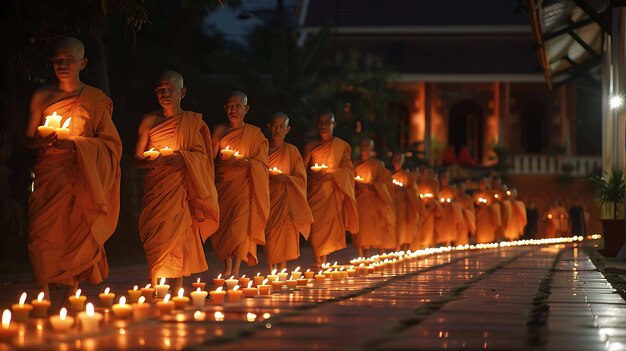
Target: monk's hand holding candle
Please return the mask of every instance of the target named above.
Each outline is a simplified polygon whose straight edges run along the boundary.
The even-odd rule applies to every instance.
[[[45,148],[54,145],[54,143],[57,139],[56,131],[52,131],[52,133],[44,137],[38,132],[35,135],[32,139],[31,144],[32,148]]]
[[[287,183],[290,181],[289,176],[286,175],[282,173],[278,174],[270,174],[270,182],[277,183]]]
[[[57,138],[53,145],[54,145],[55,148],[63,150],[67,150],[74,151],[76,150],[76,146],[74,140],[70,139],[59,139]]]
[[[176,152],[175,153],[169,156],[165,157],[161,157],[161,163],[168,166],[177,167],[183,166],[185,164],[184,159],[180,153]]]

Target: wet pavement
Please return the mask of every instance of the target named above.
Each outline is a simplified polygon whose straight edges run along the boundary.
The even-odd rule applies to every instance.
[[[31,319],[26,323],[12,323],[20,329],[11,346],[0,343],[0,350],[15,349],[98,350],[102,349],[279,350],[433,350],[445,349],[530,350],[626,350],[626,303],[592,263],[581,243],[450,251],[390,264],[367,276],[320,282],[312,281],[306,286],[269,295],[246,298],[241,303],[209,304],[199,310],[192,307],[163,316],[152,306],[152,318],[144,322],[116,318],[99,306],[98,294],[104,287],[84,285],[84,292],[105,316],[99,332],[85,334],[77,327],[66,333],[52,332],[46,319]],[[134,285],[145,285],[146,266],[138,265],[113,270],[106,285],[120,295]],[[0,307],[5,308],[25,289],[33,299],[32,282],[24,280],[0,287]],[[346,264],[355,251],[347,250],[334,259]],[[267,267],[244,268],[249,277],[259,271],[267,275]],[[300,263],[304,267],[310,259],[304,250]],[[203,281],[209,278],[207,274],[202,276]]]

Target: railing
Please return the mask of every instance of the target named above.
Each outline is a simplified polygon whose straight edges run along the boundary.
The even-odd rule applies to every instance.
[[[509,173],[514,174],[566,174],[574,176],[587,176],[597,169],[602,169],[601,157],[597,156],[559,156],[531,155],[525,154],[523,155],[511,155]]]

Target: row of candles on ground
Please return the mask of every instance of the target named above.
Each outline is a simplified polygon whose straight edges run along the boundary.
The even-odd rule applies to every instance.
[[[225,302],[234,303],[240,302],[242,298],[281,292],[285,285],[289,291],[307,285],[311,281],[323,282],[329,279],[335,281],[362,276],[382,270],[384,266],[396,264],[405,260],[433,254],[462,250],[488,249],[502,247],[569,243],[583,241],[583,236],[557,238],[520,240],[508,242],[452,246],[426,249],[415,251],[383,253],[366,258],[362,256],[349,261],[351,265],[346,268],[337,264],[323,264],[321,270],[316,273],[309,270],[302,272],[297,268],[289,274],[286,268],[279,272],[275,269],[266,278],[259,273],[251,279],[245,276],[239,277],[222,278],[221,274],[213,280],[216,290],[205,292],[206,283],[199,280],[191,284],[194,290],[190,294],[192,304],[194,308],[206,307],[206,299],[210,295],[212,305],[220,305]],[[168,314],[175,310],[183,310],[189,306],[190,298],[184,295],[184,289],[180,289],[177,296],[172,298],[169,293],[170,288],[163,277],[153,289],[150,284],[141,289],[136,286],[128,292],[128,299],[124,296],[120,297],[117,304],[113,304],[116,295],[107,288],[99,296],[102,306],[110,309],[116,318],[129,318],[132,314],[134,321],[148,320],[152,302],[156,302],[156,307],[161,315]],[[26,322],[30,317],[45,318],[51,301],[45,300],[42,291],[36,300],[32,300],[30,305],[26,303],[27,294],[23,292],[18,303],[13,305],[11,310],[5,310],[2,315],[2,326],[0,330],[0,341],[9,342],[18,330],[10,324],[13,310],[13,321]],[[75,295],[69,297],[70,308],[76,312],[83,331],[87,333],[97,331],[103,317],[102,313],[96,312],[93,303],[85,304],[87,297],[78,289]],[[49,320],[54,331],[69,331],[75,323],[75,319],[67,314],[67,310],[62,308],[59,315],[52,315]],[[600,239],[601,235],[596,234],[586,237],[590,240]]]
[[[70,131],[69,126],[71,122],[71,117],[67,118],[63,125],[61,125],[62,116],[54,112],[53,115],[48,116],[45,118],[46,120],[44,125],[38,127],[38,133],[43,137],[47,137],[55,131],[58,139],[69,139],[69,135]]]

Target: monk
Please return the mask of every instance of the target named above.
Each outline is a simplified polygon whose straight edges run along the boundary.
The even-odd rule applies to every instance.
[[[450,177],[449,172],[443,170],[439,175],[439,188],[440,188],[438,197],[442,208],[442,216],[437,219],[435,224],[436,228],[436,242],[448,247],[454,243],[456,244],[458,231],[465,227],[465,222],[463,216],[463,210],[461,205],[458,201],[457,192],[457,188],[449,183]]]
[[[356,188],[355,192],[359,223],[359,233],[353,236],[353,241],[358,250],[359,257],[368,257],[368,250],[374,248],[394,249],[396,241],[395,234],[395,210],[392,197],[389,191],[387,171],[381,161],[373,157],[374,143],[370,137],[364,137],[359,144],[360,158],[355,164]]]
[[[402,152],[396,152],[392,159],[394,171],[392,175],[393,183],[393,198],[395,206],[396,220],[396,245],[397,249],[405,251],[409,249],[412,242],[421,242],[420,233],[418,226],[419,220],[419,213],[421,206],[418,195],[416,181],[412,174],[403,168],[405,157]]]
[[[35,91],[31,99],[29,120],[25,134],[25,147],[38,150],[34,171],[35,175],[34,190],[29,197],[29,242],[28,249],[37,287],[49,297],[49,283],[67,284],[67,295],[73,294],[81,280],[99,283],[108,276],[108,263],[103,245],[116,228],[119,213],[120,197],[120,162],[122,151],[122,143],[112,119],[112,101],[100,90],[81,82],[79,75],[88,62],[84,55],[84,47],[81,41],[71,36],[60,40],[54,47],[52,62],[57,81]],[[37,127],[45,124],[47,116],[55,113],[62,117],[59,126],[68,123],[69,137],[54,132],[46,136]]]
[[[508,199],[511,203],[512,210],[511,217],[507,226],[505,229],[505,238],[508,240],[518,240],[521,236],[527,223],[526,212],[526,208],[525,203],[516,199],[518,194],[516,188],[511,188],[507,190]]]
[[[219,210],[214,182],[213,157],[210,132],[200,113],[182,110],[181,101],[186,92],[182,75],[173,71],[166,71],[159,77],[155,90],[161,109],[145,115],[140,123],[135,154],[135,166],[146,169],[142,210],[139,222],[139,232],[148,265],[150,279],[154,287],[158,278],[173,278],[172,291],[176,292],[182,287],[183,277],[208,270],[203,244],[217,228],[219,219]],[[144,152],[151,149],[158,150],[167,148],[174,150],[172,155],[161,155],[154,159],[145,157]]]
[[[259,128],[243,122],[249,108],[247,95],[240,91],[233,91],[227,99],[224,107],[228,117],[228,123],[216,125],[212,134],[214,156],[216,157],[216,181],[220,210],[220,226],[212,238],[212,245],[218,259],[225,261],[224,275],[238,276],[241,262],[246,261],[249,266],[258,264],[257,245],[265,245],[265,230],[270,208],[268,154],[268,142]]]
[[[507,239],[505,235],[506,228],[509,226],[509,222],[512,216],[512,204],[508,197],[508,189],[507,185],[502,183],[500,176],[494,175],[491,180],[490,188],[495,202],[497,202],[500,206],[501,216],[501,224],[496,230],[496,240],[500,241]]]
[[[337,137],[332,136],[336,123],[334,114],[328,110],[317,115],[317,127],[319,139],[310,141],[305,145],[304,154],[304,163],[308,173],[308,200],[314,219],[309,240],[314,252],[316,267],[327,262],[327,254],[346,248],[345,230],[355,234],[359,232],[359,226],[354,187],[354,168],[350,158],[351,148],[349,144]]]
[[[553,238],[565,236],[570,236],[569,229],[569,216],[568,212],[560,201],[555,201],[549,209],[544,215],[543,219],[546,223],[546,231],[545,238]]]
[[[493,194],[490,190],[487,182],[485,178],[478,180],[477,189],[473,196],[476,212],[476,243],[489,243],[497,241],[496,232],[501,226],[501,211],[499,203],[495,202]]]
[[[465,224],[463,227],[458,228],[457,234],[456,245],[465,245],[469,243],[469,236],[475,236],[476,226],[474,202],[472,197],[466,193],[466,182],[457,182],[457,192],[458,200],[463,210],[463,217]]]
[[[270,209],[269,216],[265,230],[265,249],[270,270],[277,269],[281,270],[287,267],[287,261],[296,259],[300,256],[299,235],[302,234],[306,240],[309,235],[313,217],[307,201],[306,190],[306,172],[301,155],[294,145],[284,142],[284,138],[290,132],[289,118],[286,114],[279,112],[273,115],[267,127],[270,133],[269,150],[269,158],[270,176],[269,180],[270,200]]]
[[[443,213],[438,195],[439,187],[436,173],[430,168],[424,166],[420,166],[418,185],[418,191],[422,204],[420,208],[420,222],[419,226],[421,234],[419,242],[414,242],[410,245],[410,249],[414,251],[422,248],[432,247],[436,244],[435,225],[437,219],[443,217]]]

